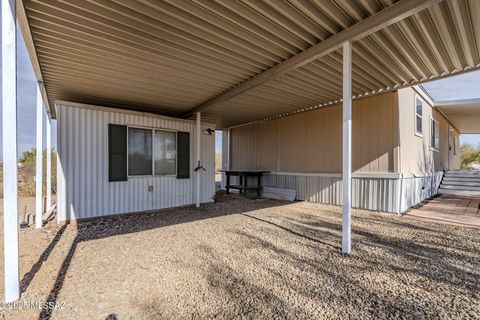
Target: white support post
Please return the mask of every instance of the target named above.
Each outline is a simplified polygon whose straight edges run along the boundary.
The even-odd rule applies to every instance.
[[[351,251],[351,203],[352,189],[351,185],[352,181],[352,144],[351,140],[352,136],[352,56],[351,47],[352,45],[350,41],[346,41],[343,45],[343,170],[342,174],[343,180],[343,209],[342,238],[342,252],[348,255]]]
[[[47,211],[51,208],[52,204],[51,195],[52,195],[51,188],[51,177],[52,179],[51,173],[52,175],[51,168],[52,163],[51,154],[51,121],[52,120],[47,117],[46,126],[46,154],[47,152],[46,159],[46,211]]]
[[[225,170],[229,170],[231,169],[230,165],[230,161],[231,135],[231,129],[225,129],[227,130],[223,130],[222,139],[222,169]],[[223,171],[222,176],[222,190],[226,190],[227,181],[226,180],[226,175]]]
[[[201,162],[200,156],[201,152],[201,113],[197,111],[196,116],[196,161],[197,165],[196,176],[196,186],[195,190],[196,196],[196,208],[200,207],[200,202],[201,172],[201,168],[200,170]]]
[[[18,234],[19,230],[18,215],[17,176],[17,121],[16,64],[16,0],[1,0],[2,9],[1,14],[2,40],[2,96],[3,110],[2,114],[3,130],[3,188],[4,198],[3,202],[4,208],[4,268],[5,302],[11,302],[16,300],[20,297],[19,280],[19,255]]]
[[[226,166],[226,170],[231,170],[231,134],[231,129],[229,129],[227,130],[228,134],[227,141],[227,153]]]
[[[42,127],[43,121],[43,102],[40,83],[37,86],[37,98],[36,121],[36,180],[36,211],[35,222],[36,228],[42,228],[42,205],[43,199],[42,184],[43,180],[42,173],[42,156],[43,150],[42,145],[43,131]]]

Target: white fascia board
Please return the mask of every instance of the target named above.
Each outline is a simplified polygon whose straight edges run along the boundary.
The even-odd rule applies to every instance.
[[[140,116],[151,117],[162,119],[170,121],[174,121],[184,123],[196,124],[196,119],[186,119],[174,117],[171,117],[143,111],[138,111],[121,108],[108,107],[88,104],[78,103],[69,101],[59,100],[54,100],[55,108],[59,106],[78,108],[88,109],[101,111],[108,112],[120,113],[129,114]],[[201,122],[202,127],[206,126],[211,127],[215,130],[216,126],[215,124]]]

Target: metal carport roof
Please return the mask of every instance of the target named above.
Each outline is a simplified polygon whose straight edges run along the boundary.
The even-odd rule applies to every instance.
[[[91,104],[130,108],[176,116],[188,117],[195,111],[202,111],[202,118],[221,127],[228,127],[311,109],[340,100],[342,93],[342,65],[341,42],[353,39],[353,95],[357,97],[411,85],[480,67],[480,1],[474,0],[369,0],[349,1],[337,0],[243,1],[175,0],[166,1],[144,0],[103,0],[89,1],[19,0],[18,16],[39,81],[44,82],[50,108],[56,99]]]

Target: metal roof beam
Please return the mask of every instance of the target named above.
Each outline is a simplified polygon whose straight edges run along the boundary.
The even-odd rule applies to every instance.
[[[423,1],[413,0],[400,0],[400,1],[381,11],[365,19],[319,43],[284,61],[249,79],[244,81],[188,111],[183,117],[188,117],[196,113],[228,100],[240,94],[258,86],[269,80],[273,79],[298,68],[323,56],[327,55],[339,49],[345,41],[357,41],[375,32],[404,19],[441,1],[442,0],[427,0]]]

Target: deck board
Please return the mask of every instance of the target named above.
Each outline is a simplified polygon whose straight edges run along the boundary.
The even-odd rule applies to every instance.
[[[413,209],[409,210],[404,216],[405,218],[430,222],[460,226],[480,228],[480,197],[476,196],[463,196],[443,195],[427,201]]]

